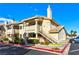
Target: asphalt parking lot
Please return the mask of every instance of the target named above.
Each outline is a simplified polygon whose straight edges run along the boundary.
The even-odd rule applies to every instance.
[[[23,55],[29,51],[30,51],[30,49],[26,49],[22,47],[19,47],[7,45],[0,45],[0,55]]]
[[[54,55],[56,54],[46,52],[34,50],[30,49],[25,49],[27,48],[13,46],[7,45],[1,45],[0,43],[0,55]]]
[[[79,55],[79,43],[74,43],[76,44],[71,44],[70,49],[68,54],[71,55]]]

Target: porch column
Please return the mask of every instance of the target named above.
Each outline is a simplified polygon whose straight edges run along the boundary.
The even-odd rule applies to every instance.
[[[7,38],[7,22],[5,20],[5,27],[4,25],[5,30],[5,34]]]
[[[38,38],[38,19],[35,19],[35,28],[36,38]]]
[[[25,27],[26,23],[24,21],[23,24],[23,28],[25,32]]]
[[[14,35],[15,34],[14,25],[11,25],[12,33],[10,33]]]

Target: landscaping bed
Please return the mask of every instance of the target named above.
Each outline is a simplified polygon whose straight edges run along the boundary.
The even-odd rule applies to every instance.
[[[56,47],[53,48],[52,46],[41,45],[35,46],[31,46],[31,48],[40,49],[40,50],[44,50],[52,52],[63,53],[65,49],[68,45],[69,44],[65,44],[62,48]]]
[[[35,45],[25,46],[24,43],[23,39],[17,37],[13,37],[13,42],[9,42],[9,39],[8,38],[4,38],[4,39],[0,41],[0,44],[12,45],[13,46],[24,47],[37,49],[49,51],[54,52],[62,53],[67,46],[68,43],[62,44],[64,43],[58,44],[52,44],[48,42],[39,42],[39,39],[30,39],[29,38],[28,43],[33,44]]]
[[[69,44],[63,45],[65,46],[61,49],[59,48],[55,48],[49,47],[48,46],[46,47],[45,45],[41,45],[41,47],[39,46],[34,45],[32,46],[26,46],[19,44],[13,44],[9,43],[11,44],[6,44],[8,45],[20,47],[28,48],[32,49],[43,50],[51,52],[63,53],[63,52],[68,45]],[[4,44],[5,46],[5,43],[1,42],[0,43],[0,44]],[[47,49],[47,47],[48,47],[48,48]]]

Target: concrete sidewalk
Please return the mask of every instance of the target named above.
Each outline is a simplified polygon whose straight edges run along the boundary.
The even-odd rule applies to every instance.
[[[34,49],[35,50],[48,52],[57,54],[62,55],[67,55],[70,47],[70,44],[69,43],[65,45],[64,46],[62,49],[55,50],[57,49],[49,49],[45,48],[45,45],[44,48],[40,47],[42,48],[39,47],[34,46],[36,45],[30,46],[26,46],[18,44],[7,44],[12,46],[23,47],[29,49]],[[4,44],[5,43],[0,43],[0,44]]]
[[[65,50],[63,51],[62,55],[68,55],[69,50],[71,45],[71,43],[69,43],[69,44]]]
[[[70,44],[66,44],[62,49],[54,50],[56,49],[45,48],[45,46],[40,48],[40,47],[33,46],[27,47],[30,49],[32,49],[42,51],[53,53],[61,55],[64,55],[68,53],[68,49],[70,46]]]

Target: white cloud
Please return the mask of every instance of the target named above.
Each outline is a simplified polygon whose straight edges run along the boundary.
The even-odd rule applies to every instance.
[[[12,23],[14,21],[11,19],[9,19],[1,17],[0,20],[0,24],[2,24],[6,22],[7,20],[8,23]]]

